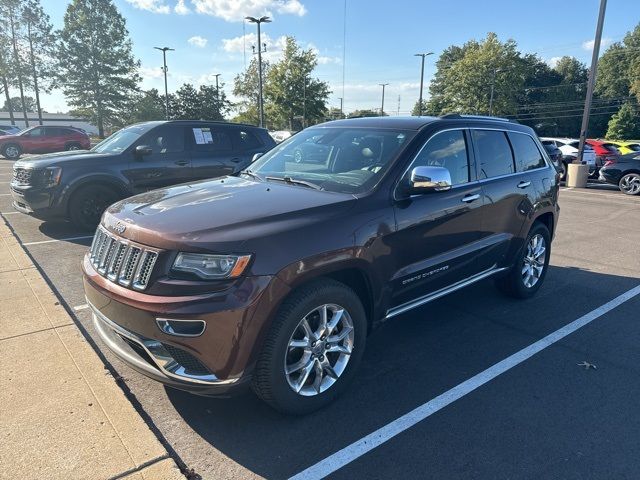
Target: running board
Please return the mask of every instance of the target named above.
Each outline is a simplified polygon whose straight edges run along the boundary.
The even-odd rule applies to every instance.
[[[484,279],[497,273],[507,270],[507,267],[497,268],[495,264],[491,269],[486,270],[466,279],[434,292],[418,298],[388,310],[386,315],[385,320],[393,317],[425,304]]]

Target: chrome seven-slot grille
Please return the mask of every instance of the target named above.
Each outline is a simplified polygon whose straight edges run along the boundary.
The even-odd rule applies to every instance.
[[[17,184],[24,185],[29,185],[31,178],[32,169],[16,168],[13,170],[14,175],[14,179]]]
[[[127,287],[131,287],[137,290],[143,290],[147,287],[153,268],[158,256],[158,252],[117,237],[113,236],[101,226],[97,230],[90,249],[90,261],[99,274],[111,281]]]

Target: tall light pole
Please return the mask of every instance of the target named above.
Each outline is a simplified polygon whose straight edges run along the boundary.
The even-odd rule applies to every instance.
[[[496,74],[502,71],[502,69],[494,68],[492,72],[492,74],[490,96],[489,115],[492,116],[493,114],[493,110],[494,90],[494,86],[495,82]]]
[[[424,71],[425,57],[434,53],[435,52],[430,52],[426,53],[418,53],[413,55],[421,57],[421,69],[420,88],[419,97],[418,116],[422,116],[422,109],[423,89]]]
[[[339,97],[340,103],[340,110],[341,118],[344,117],[343,106],[343,98],[341,97]]]
[[[163,55],[163,70],[164,74],[165,96],[165,106],[166,120],[169,120],[169,102],[167,82],[167,74],[166,51],[174,51],[174,49],[167,47],[155,47],[153,48],[162,51]]]
[[[380,116],[383,116],[384,114],[384,105],[385,91],[385,87],[390,84],[388,83],[379,84],[381,87],[382,85],[382,94],[381,111]]]
[[[262,66],[261,55],[263,46],[261,42],[261,23],[270,23],[271,19],[267,16],[263,16],[258,18],[248,16],[244,18],[251,23],[257,23],[258,57],[259,97],[259,126],[262,127],[264,126],[264,112],[263,101],[262,70]],[[266,43],[264,46],[266,52]]]
[[[216,88],[216,100],[219,101],[219,86],[218,79],[221,74],[219,73],[217,74],[213,74],[214,78],[215,76]]]

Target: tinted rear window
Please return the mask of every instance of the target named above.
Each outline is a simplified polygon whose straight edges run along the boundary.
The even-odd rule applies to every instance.
[[[508,174],[515,173],[515,168],[511,148],[507,140],[506,133],[501,131],[481,130],[473,130],[473,139],[479,154],[480,160],[480,179],[494,177]]]
[[[546,163],[533,138],[528,135],[519,133],[509,132],[508,136],[514,151],[517,171],[522,172],[538,168],[544,167]]]

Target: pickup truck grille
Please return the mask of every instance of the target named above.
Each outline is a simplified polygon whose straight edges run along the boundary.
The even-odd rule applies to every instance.
[[[148,284],[156,261],[158,257],[158,251],[114,236],[101,226],[97,230],[90,249],[90,261],[99,274],[115,283],[138,290],[145,290]]]
[[[14,168],[13,173],[13,178],[15,182],[19,185],[29,185],[31,181],[32,169],[18,168]]]

